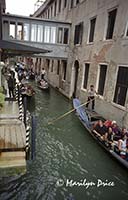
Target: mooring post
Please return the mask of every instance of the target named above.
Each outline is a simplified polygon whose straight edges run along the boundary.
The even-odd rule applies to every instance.
[[[20,100],[20,84],[18,84],[18,104]]]
[[[22,96],[20,94],[19,105],[19,118],[22,122],[23,120],[23,107]]]
[[[15,88],[15,95],[16,101],[18,104],[18,83],[16,83]]]
[[[27,97],[25,96],[23,97],[23,101],[24,113],[24,124],[26,128],[26,119],[27,107]]]
[[[36,148],[36,124],[37,122],[36,117],[34,114],[32,117],[32,125],[31,138],[31,160],[34,160],[35,156],[36,152],[35,154]]]

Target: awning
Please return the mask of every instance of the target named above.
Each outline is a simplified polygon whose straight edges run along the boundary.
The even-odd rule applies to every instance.
[[[38,48],[31,46],[26,45],[17,43],[17,42],[8,41],[4,40],[0,40],[0,50],[1,48],[4,52],[4,54],[12,56],[31,55],[36,54],[47,53],[51,52],[51,51],[39,48]]]

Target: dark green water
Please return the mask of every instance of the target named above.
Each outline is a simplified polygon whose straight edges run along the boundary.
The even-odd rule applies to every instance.
[[[71,103],[64,97],[52,89],[51,88],[50,93],[44,93],[36,88],[35,104],[36,102],[35,111],[33,103],[30,106],[32,112],[36,113],[38,119],[36,135],[36,159],[33,161],[29,161],[27,165],[27,175],[4,178],[0,178],[0,200],[94,200],[92,199],[101,200],[121,199],[126,200],[128,199],[128,172],[123,168],[105,152],[98,145],[88,133],[81,124],[74,114],[71,114],[67,117],[57,122],[53,125],[48,126],[47,123],[57,116],[71,109]],[[87,182],[92,182],[96,184],[87,188],[83,186],[66,186],[67,179],[79,182],[82,182],[85,178]],[[104,181],[108,180],[108,182],[112,181],[115,185],[112,187],[104,186],[97,187],[98,178]],[[62,186],[57,186],[58,181]]]

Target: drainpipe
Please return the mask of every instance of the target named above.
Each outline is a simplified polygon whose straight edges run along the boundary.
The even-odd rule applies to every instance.
[[[0,2],[0,40],[2,40],[2,4]],[[1,62],[1,57],[2,51],[0,48],[0,60]]]
[[[0,2],[0,40],[2,40],[2,4]]]

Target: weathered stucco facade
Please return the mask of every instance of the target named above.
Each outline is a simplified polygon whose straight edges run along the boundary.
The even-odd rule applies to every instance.
[[[71,98],[74,91],[83,103],[87,98],[87,90],[91,84],[94,84],[97,91],[101,91],[99,97],[97,97],[95,110],[106,118],[116,120],[121,125],[126,125],[128,128],[128,92],[127,90],[128,86],[127,81],[121,82],[124,79],[123,74],[118,82],[117,78],[122,69],[126,71],[126,79],[128,79],[127,73],[128,67],[128,4],[128,0],[78,0],[68,0],[48,0],[34,13],[34,17],[40,17],[72,22],[69,38],[69,52],[67,61],[66,76],[65,81],[63,78],[63,69],[62,65],[63,61],[60,61],[60,70],[58,74],[57,73],[58,59],[54,60],[54,67],[52,66],[53,62],[53,58],[46,62],[44,58],[45,66],[48,72],[48,76],[49,80],[53,86],[58,88],[61,92],[70,98]],[[81,37],[81,41],[75,41],[75,35],[76,33],[76,38]],[[85,72],[88,64],[88,73]],[[76,29],[76,25],[80,25],[77,30]],[[101,89],[99,84],[104,85]],[[47,62],[50,63],[48,68]]]

